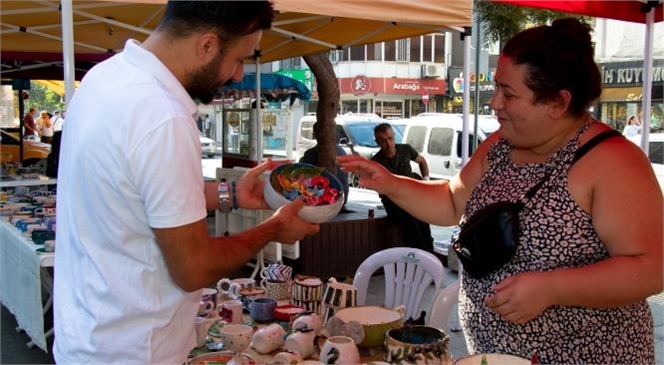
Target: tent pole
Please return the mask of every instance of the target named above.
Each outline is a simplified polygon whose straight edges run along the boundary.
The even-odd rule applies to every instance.
[[[61,12],[63,52],[63,64],[65,88],[65,110],[68,105],[75,92],[74,84],[75,76],[74,65],[73,28],[73,0],[61,0]]]
[[[262,114],[261,87],[260,56],[260,52],[258,50],[256,60],[256,123],[256,127],[255,129],[257,133],[256,140],[256,154],[257,158],[256,162],[259,163],[263,160],[263,147],[262,143],[263,135]]]
[[[470,90],[471,80],[470,82],[471,66],[470,62],[471,56],[471,37],[472,31],[471,27],[466,27],[463,33],[461,33],[462,40],[464,41],[464,67],[463,76],[464,80],[463,97],[463,117],[462,140],[462,166],[465,166],[469,158],[469,126]]]
[[[652,81],[652,64],[653,36],[654,10],[650,9],[646,16],[646,26],[644,46],[645,50],[644,56],[643,79],[643,89],[641,131],[641,147],[645,154],[649,155],[649,139],[650,125]]]

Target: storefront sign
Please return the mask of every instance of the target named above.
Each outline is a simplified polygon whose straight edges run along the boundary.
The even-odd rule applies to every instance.
[[[351,82],[351,89],[353,94],[357,96],[363,95],[371,92],[371,80],[367,77],[363,75],[358,75],[353,78]]]
[[[463,73],[460,68],[450,68],[450,77],[452,81],[451,85],[453,94],[462,94],[464,90],[464,78]],[[490,70],[490,72],[479,74],[479,92],[485,92],[492,93],[495,91],[494,72]],[[476,85],[476,81],[478,77],[475,73],[471,73],[470,78],[470,93],[475,92]]]
[[[313,96],[317,96],[317,85],[313,73],[308,69],[296,69],[292,70],[280,70],[273,73],[290,77],[302,83],[311,91]]]
[[[441,95],[445,94],[445,80],[439,79],[419,79],[397,78],[372,78],[361,75],[353,78],[339,78],[340,93],[352,93],[357,96],[363,95],[369,93],[383,94],[430,95]]]
[[[643,84],[643,61],[628,61],[626,62],[614,62],[601,64],[602,80],[604,85],[622,85],[626,86]],[[664,59],[653,60],[652,77],[652,82],[662,82],[664,79]]]

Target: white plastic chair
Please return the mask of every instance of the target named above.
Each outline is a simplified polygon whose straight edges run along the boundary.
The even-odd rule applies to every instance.
[[[364,305],[371,276],[382,267],[385,275],[385,307],[392,308],[403,304],[406,308],[405,318],[419,318],[422,310],[422,297],[432,283],[434,284],[434,299],[443,283],[444,275],[444,267],[438,258],[432,254],[420,249],[405,247],[394,247],[376,252],[362,262],[355,273],[353,284],[357,289],[357,305]]]
[[[454,305],[458,304],[458,299],[460,286],[460,282],[458,279],[439,292],[434,298],[430,315],[428,318],[427,325],[433,327],[441,329],[445,331],[447,329],[451,312]]]

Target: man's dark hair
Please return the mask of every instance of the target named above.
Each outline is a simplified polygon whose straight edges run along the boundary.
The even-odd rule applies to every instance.
[[[274,11],[269,1],[179,1],[169,0],[165,11],[157,30],[165,32],[174,38],[185,37],[193,33],[207,30],[214,31],[219,38],[224,48],[230,47],[237,39],[260,30],[270,28],[274,17]]]
[[[382,133],[388,130],[392,130],[393,129],[391,124],[387,123],[381,123],[374,128],[374,134],[378,133]]]

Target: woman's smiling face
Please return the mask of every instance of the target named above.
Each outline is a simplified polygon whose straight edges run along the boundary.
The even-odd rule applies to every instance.
[[[533,91],[524,82],[527,73],[527,64],[517,65],[508,57],[500,56],[498,62],[495,76],[496,90],[491,102],[491,108],[495,111],[501,126],[499,130],[500,135],[514,146],[525,148],[536,146],[544,142],[550,136],[552,124],[549,114],[549,103],[536,103]]]

